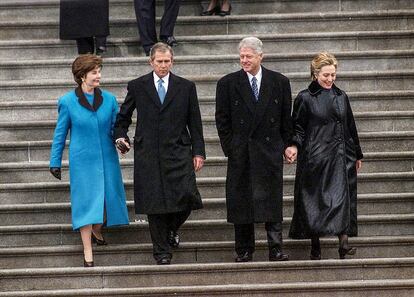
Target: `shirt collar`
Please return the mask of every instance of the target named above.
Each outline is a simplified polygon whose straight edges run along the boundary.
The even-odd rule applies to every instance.
[[[258,73],[254,76],[248,72],[246,72],[250,83],[251,83],[252,78],[255,77],[256,77],[258,83],[260,83],[262,78],[262,67],[260,66]]]
[[[158,85],[158,82],[160,78],[155,72],[153,72],[153,76],[155,85]],[[169,78],[170,74],[169,72],[167,75],[162,78],[162,79],[164,83],[168,83],[169,82]]]

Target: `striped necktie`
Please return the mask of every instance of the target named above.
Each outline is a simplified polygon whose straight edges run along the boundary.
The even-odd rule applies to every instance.
[[[259,99],[259,93],[257,84],[257,80],[256,77],[253,76],[251,85],[254,96],[257,102]]]

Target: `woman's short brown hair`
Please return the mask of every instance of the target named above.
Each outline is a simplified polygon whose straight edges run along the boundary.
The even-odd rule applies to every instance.
[[[97,68],[102,68],[102,58],[98,56],[91,54],[85,54],[77,57],[72,64],[72,71],[74,78],[75,82],[80,86],[82,83],[82,78],[84,78],[88,72],[89,72]]]
[[[337,69],[338,64],[337,60],[334,55],[327,52],[321,52],[313,58],[310,68],[311,76],[312,80],[317,80],[316,76],[320,71],[322,67],[332,65]]]

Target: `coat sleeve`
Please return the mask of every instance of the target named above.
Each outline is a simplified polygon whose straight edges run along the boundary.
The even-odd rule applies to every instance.
[[[123,138],[130,140],[127,134],[129,126],[132,122],[132,115],[136,107],[135,99],[134,95],[133,88],[129,83],[127,89],[127,94],[124,102],[121,106],[119,113],[117,114],[113,132],[113,140],[116,141],[116,139]]]
[[[228,84],[222,79],[218,81],[216,91],[216,110],[215,115],[216,125],[218,132],[222,149],[225,156],[229,156],[231,152],[231,143],[233,135],[232,127],[231,110],[231,103],[228,90]]]
[[[292,101],[292,97],[290,84],[289,79],[285,78],[287,79],[283,83],[283,91],[282,106],[281,121],[281,125],[280,129],[282,138],[284,142],[284,146],[285,150],[288,146],[292,145],[293,127],[291,114],[292,108],[291,109]]]
[[[112,135],[113,133],[115,124],[117,116],[119,109],[118,103],[115,96],[114,98],[113,96],[113,101],[111,119],[111,125]]]
[[[62,157],[63,151],[65,147],[65,143],[68,132],[71,126],[71,121],[69,112],[68,107],[64,101],[61,98],[58,102],[58,116],[57,123],[55,128],[50,157],[50,167],[61,167]]]
[[[347,106],[347,121],[349,132],[352,138],[355,145],[355,151],[357,160],[361,160],[363,157],[362,149],[361,148],[359,139],[353,114],[349,100],[348,96],[346,95],[345,94],[345,99]]]
[[[305,133],[307,125],[308,119],[308,111],[303,97],[301,93],[300,92],[296,98],[295,98],[292,116],[294,128],[294,135],[292,141],[299,149],[302,147],[305,140]]]
[[[192,152],[193,156],[201,156],[206,158],[202,124],[201,116],[195,83],[191,83],[189,95],[189,112],[187,126],[190,133],[191,140],[192,146]]]

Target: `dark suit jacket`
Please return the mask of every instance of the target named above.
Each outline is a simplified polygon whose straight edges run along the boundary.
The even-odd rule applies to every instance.
[[[134,148],[135,167],[134,174],[135,206],[137,213],[158,214],[181,211],[189,208],[196,209],[202,207],[201,198],[196,186],[195,171],[194,173],[192,158],[197,155],[205,157],[205,147],[203,135],[201,118],[195,84],[185,79],[170,73],[168,90],[163,104],[161,105],[153,80],[152,72],[128,83],[128,93],[117,117],[114,132],[114,140],[123,137],[127,138],[127,132],[135,109],[137,114],[137,120],[133,144]]]
[[[285,148],[291,144],[292,133],[291,106],[291,90],[288,78],[277,72],[271,71],[262,66],[262,78],[258,102],[255,101],[247,75],[243,70],[232,73],[220,79],[217,85],[216,100],[216,123],[223,151],[228,158],[228,163],[226,191],[228,221],[237,224],[242,224],[256,222],[282,222],[283,153]]]

